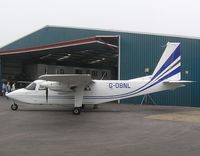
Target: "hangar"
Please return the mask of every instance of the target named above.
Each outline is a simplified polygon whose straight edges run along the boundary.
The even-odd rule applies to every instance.
[[[155,67],[164,49],[167,42],[181,42],[182,64],[182,79],[196,81],[195,83],[190,84],[184,88],[174,91],[168,91],[160,93],[156,93],[152,95],[157,104],[164,105],[192,106],[196,107],[200,107],[200,95],[199,97],[200,87],[199,83],[200,77],[200,39],[191,37],[169,36],[131,32],[112,31],[63,27],[47,26],[39,30],[17,40],[5,46],[0,49],[0,78],[3,79],[26,80],[31,81],[35,79],[40,75],[47,73],[49,74],[54,73],[62,74],[63,73],[90,73],[94,79],[129,79],[151,74]],[[137,97],[128,99],[122,101],[126,103],[140,103],[143,97]]]

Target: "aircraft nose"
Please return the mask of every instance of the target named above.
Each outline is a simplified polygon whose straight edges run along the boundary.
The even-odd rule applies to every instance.
[[[9,92],[11,93],[6,93],[5,96],[12,99],[13,95],[13,92]]]
[[[9,98],[10,99],[16,100],[22,95],[24,95],[24,89],[20,89],[13,91],[6,94],[5,96]]]
[[[19,92],[20,91],[16,90],[5,94],[6,97],[10,99],[16,99],[18,96]]]

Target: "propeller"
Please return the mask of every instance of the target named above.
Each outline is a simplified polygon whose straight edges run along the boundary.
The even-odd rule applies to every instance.
[[[46,103],[48,103],[48,88],[46,86]]]

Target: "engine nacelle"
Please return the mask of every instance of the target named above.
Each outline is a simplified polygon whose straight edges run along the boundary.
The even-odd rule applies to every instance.
[[[49,90],[60,91],[71,91],[70,86],[69,86],[66,84],[61,83],[56,81],[46,81],[41,84],[41,85],[45,87],[51,89]]]

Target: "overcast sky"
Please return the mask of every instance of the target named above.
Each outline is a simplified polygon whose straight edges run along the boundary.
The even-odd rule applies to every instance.
[[[0,47],[1,47],[19,38],[43,27],[47,25],[80,27],[91,28],[106,29],[140,32],[146,32],[164,34],[170,34],[200,37],[200,0],[0,0]]]

